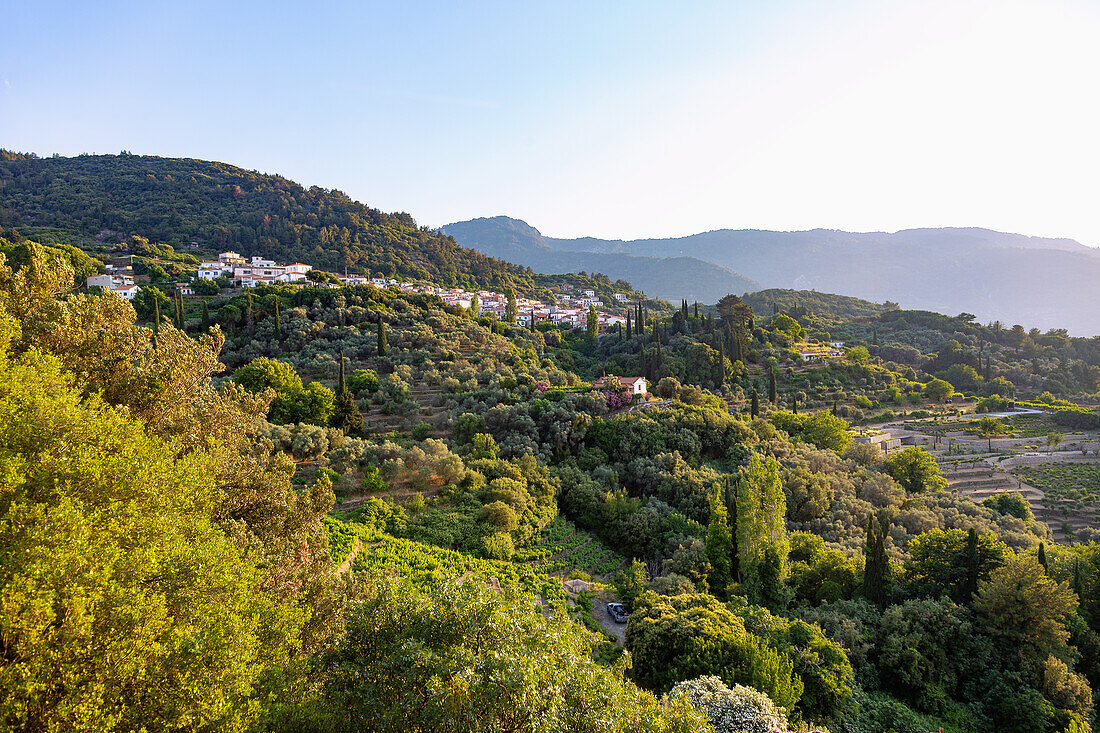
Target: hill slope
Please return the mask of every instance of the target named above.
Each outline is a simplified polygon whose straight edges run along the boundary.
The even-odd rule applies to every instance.
[[[457,245],[451,238],[418,226],[408,213],[388,214],[358,203],[339,191],[314,187],[307,189],[280,176],[263,174],[216,162],[131,155],[104,155],[46,159],[0,151],[0,225],[17,228],[25,234],[44,229],[70,234],[75,244],[91,241],[105,229],[121,235],[138,234],[150,240],[180,246],[193,241],[204,247],[236,250],[245,255],[260,255],[281,261],[301,261],[332,271],[368,272],[428,279],[442,284],[475,283],[486,286],[529,282],[531,271]]]
[[[741,293],[759,288],[760,284],[725,267],[693,257],[676,255],[664,257],[576,250],[554,246],[535,228],[520,220],[499,216],[449,224],[440,230],[462,244],[485,254],[527,266],[539,272],[601,272],[614,279],[628,280],[636,288],[654,297],[675,301],[685,298],[702,302],[715,302],[728,293]]]
[[[972,312],[984,321],[998,320],[1043,328],[1065,328],[1086,336],[1100,333],[1100,252],[1071,240],[1029,237],[977,228],[914,229],[890,233],[854,233],[832,230],[786,232],[755,230],[719,230],[678,238],[625,241],[589,238],[559,239],[539,235],[536,241],[488,237],[483,226],[477,237],[469,235],[469,227],[445,226],[460,242],[490,254],[523,263],[557,254],[570,259],[585,253],[610,257],[666,258],[686,257],[700,273],[698,259],[731,270],[768,288],[828,291],[877,302],[896,301],[904,306],[947,313]],[[538,230],[508,219],[508,231],[530,235]],[[742,289],[731,287],[726,292],[741,293]],[[489,220],[501,228],[500,219]]]

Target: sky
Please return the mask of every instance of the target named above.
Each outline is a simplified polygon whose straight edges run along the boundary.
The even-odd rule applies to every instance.
[[[1031,235],[1068,237],[1100,247],[1100,3],[1093,0],[796,0],[701,2],[200,2],[60,2],[7,0],[0,56],[0,147],[42,155],[120,152],[213,159],[344,192],[383,211],[406,211],[428,227],[498,213],[523,219],[551,237],[662,238],[721,228],[893,230],[915,227],[976,226]]]

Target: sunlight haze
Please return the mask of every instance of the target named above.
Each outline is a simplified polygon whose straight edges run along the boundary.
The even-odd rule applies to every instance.
[[[552,237],[662,238],[719,228],[894,230],[911,227],[974,226],[1100,244],[1100,220],[1097,216],[1100,110],[1095,91],[1100,59],[1100,5],[1083,2],[956,2],[616,3],[567,3],[537,8],[508,3],[323,3],[318,5],[105,3],[96,6],[19,2],[5,12],[13,28],[35,28],[48,40],[18,33],[0,51],[0,146],[41,155],[120,152],[215,159],[342,191],[383,211],[406,210],[429,227],[497,213],[522,218]]]

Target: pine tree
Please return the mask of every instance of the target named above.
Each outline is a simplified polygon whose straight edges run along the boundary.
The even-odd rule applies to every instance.
[[[719,598],[725,598],[731,579],[731,561],[733,541],[727,517],[727,511],[717,489],[710,502],[710,520],[705,542],[706,552],[712,566],[709,583],[712,592]]]
[[[386,356],[387,349],[386,332],[386,326],[384,321],[380,319],[378,323],[377,342],[378,356],[382,357]]]
[[[863,584],[863,594],[867,599],[881,608],[885,606],[888,599],[888,591],[887,586],[890,579],[890,565],[885,549],[886,526],[873,515],[869,517],[864,551],[865,557],[865,568]]]

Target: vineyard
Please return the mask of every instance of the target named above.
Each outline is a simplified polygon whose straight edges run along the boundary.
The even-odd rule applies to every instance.
[[[393,572],[422,587],[470,574],[486,580],[495,577],[501,584],[541,595],[548,604],[557,605],[564,602],[564,590],[559,579],[550,577],[544,568],[535,565],[481,559],[463,553],[390,536],[366,525],[345,522],[329,517],[325,519],[329,537],[331,554],[335,562],[340,563],[347,559],[357,538],[362,544],[362,549],[356,557],[352,567],[358,571],[384,570]]]
[[[1100,464],[1087,464],[1058,463],[1036,466],[1023,466],[1013,469],[1013,473],[1028,483],[1043,490],[1048,497],[1066,500],[1090,502],[1100,502]]]
[[[593,576],[608,578],[626,563],[626,558],[612,550],[591,534],[577,528],[570,522],[559,516],[552,524],[545,528],[531,548],[517,552],[516,559],[520,562],[535,563],[542,572],[555,573],[576,569]]]

